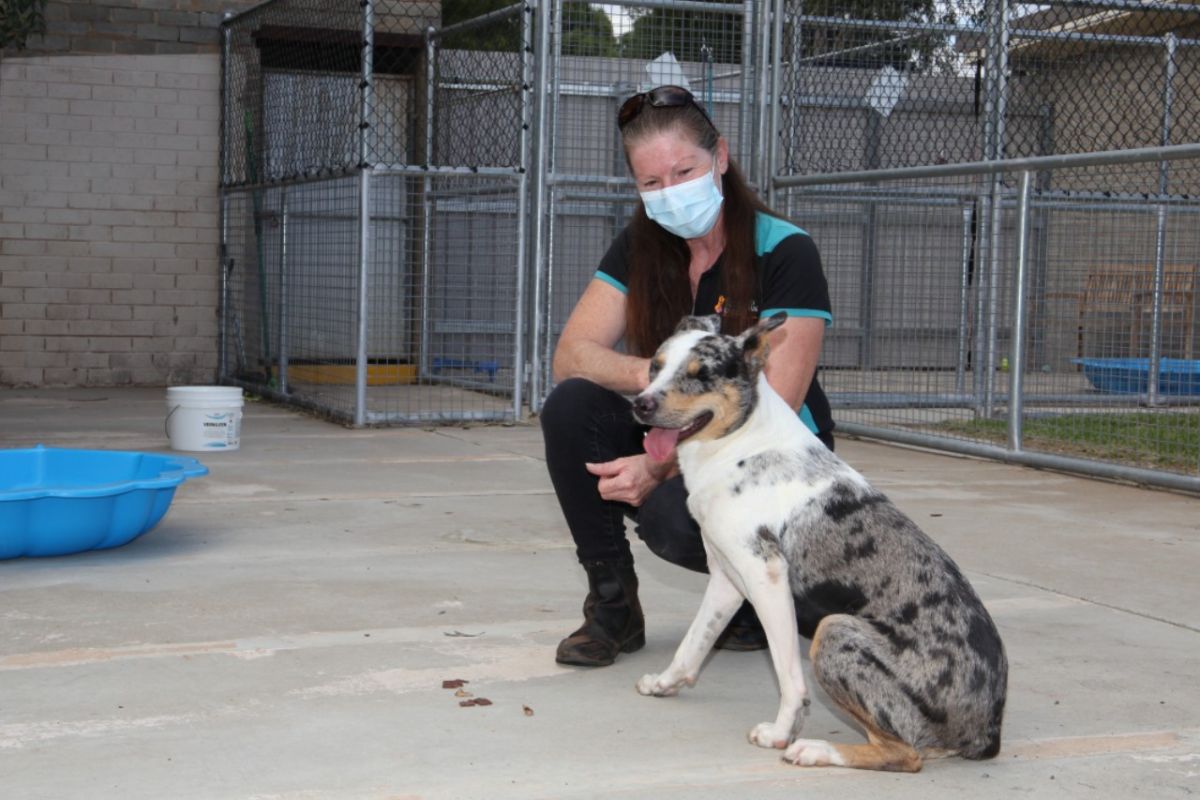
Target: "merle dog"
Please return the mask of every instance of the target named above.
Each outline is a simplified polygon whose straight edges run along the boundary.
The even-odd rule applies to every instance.
[[[667,696],[694,682],[715,639],[745,597],[753,604],[765,628],[782,697],[776,719],[753,727],[748,738],[762,747],[785,748],[785,760],[805,766],[830,765],[886,770],[919,771],[925,757],[956,754],[969,759],[991,758],[998,753],[1007,682],[1007,661],[997,629],[978,596],[950,557],[862,476],[822,445],[763,377],[768,333],[785,321],[781,312],[735,337],[718,334],[718,317],[687,317],[651,360],[651,385],[634,400],[634,417],[652,427],[646,438],[646,452],[661,459],[675,446],[688,493],[688,509],[701,526],[711,577],[697,615],[670,665],[661,674],[644,676],[636,687],[644,695]],[[810,655],[815,678],[835,704],[864,728],[869,743],[852,745],[796,738],[809,700],[801,668],[799,634],[812,639]]]

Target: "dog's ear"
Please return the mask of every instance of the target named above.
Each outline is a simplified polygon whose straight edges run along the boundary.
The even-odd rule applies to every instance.
[[[676,334],[688,331],[697,330],[712,334],[719,333],[720,329],[721,320],[720,316],[714,314],[705,316],[686,316],[681,319],[674,332]]]
[[[738,338],[743,351],[743,357],[746,362],[759,369],[765,365],[769,350],[767,339],[769,333],[782,325],[787,319],[786,312],[781,311],[761,320],[756,324],[742,333]]]

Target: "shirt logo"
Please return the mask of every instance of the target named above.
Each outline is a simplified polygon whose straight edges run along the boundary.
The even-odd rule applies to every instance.
[[[719,295],[717,302],[713,309],[715,314],[723,316],[726,309],[726,299],[724,295]],[[758,311],[757,302],[752,300],[750,310],[751,314],[756,314]]]

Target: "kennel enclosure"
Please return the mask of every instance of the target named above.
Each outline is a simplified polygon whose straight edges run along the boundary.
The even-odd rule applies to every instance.
[[[822,354],[822,378],[843,431],[1195,490],[1200,488],[1200,394],[1193,377],[1200,326],[1197,313],[1200,107],[1200,8],[1181,3],[1066,0],[1035,6],[1002,2],[637,0],[600,6],[563,0],[508,5],[272,0],[224,25],[223,217],[221,378],[359,425],[516,420],[537,409],[552,386],[551,355],[567,315],[636,202],[613,119],[628,94],[657,83],[686,82],[708,109],[759,193],[813,236],[825,260],[836,315]]]

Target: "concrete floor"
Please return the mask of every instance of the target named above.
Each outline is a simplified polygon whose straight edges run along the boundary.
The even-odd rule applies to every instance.
[[[852,797],[1185,797],[1200,789],[1200,499],[865,442],[841,440],[839,450],[947,548],[973,581],[1000,625],[1012,664],[1004,750],[993,762],[933,761],[917,776],[793,768],[745,741],[746,730],[775,713],[776,689],[766,653],[716,653],[695,688],[674,699],[644,699],[632,689],[637,677],[665,666],[698,604],[703,578],[668,566],[637,546],[649,645],[609,668],[589,671],[556,667],[553,646],[577,624],[585,587],[546,477],[537,427],[349,430],[271,405],[248,404],[241,451],[201,456],[212,474],[182,486],[167,517],[155,530],[123,548],[60,558],[0,561],[0,796],[9,798],[777,798],[842,793]],[[163,390],[9,391],[0,394],[0,444],[165,450]],[[860,735],[818,696],[805,735],[853,743]],[[464,707],[442,681],[458,678],[491,706]]]

